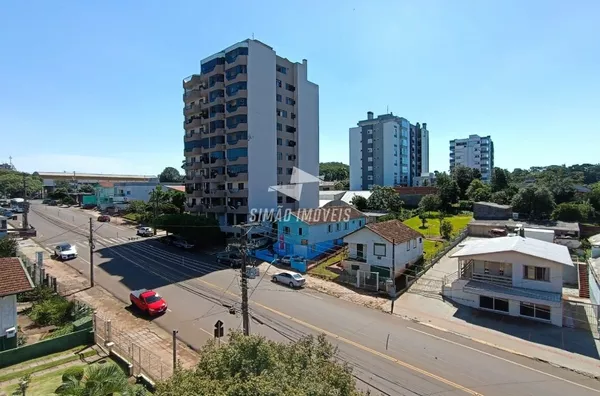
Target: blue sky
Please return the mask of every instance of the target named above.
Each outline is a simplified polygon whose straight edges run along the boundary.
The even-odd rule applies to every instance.
[[[474,134],[491,135],[495,144],[497,166],[509,168],[566,163],[600,162],[600,133],[594,116],[600,108],[600,2],[479,0],[413,1],[230,1],[223,3],[204,1],[54,1],[3,1],[0,18],[0,163],[11,157],[20,170],[156,174],[166,166],[179,166],[183,158],[182,78],[199,71],[200,59],[253,35],[293,62],[308,58],[309,78],[320,86],[320,161],[348,161],[348,130],[370,110],[381,115],[388,109],[412,122],[427,122],[430,132],[430,170],[448,170],[448,140]]]

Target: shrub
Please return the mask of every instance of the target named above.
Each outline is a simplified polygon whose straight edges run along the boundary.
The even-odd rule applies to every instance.
[[[79,381],[83,378],[84,372],[84,368],[81,366],[76,366],[68,368],[67,368],[62,375],[62,382],[67,382],[70,377],[72,377]]]
[[[18,302],[27,302],[25,301],[34,302],[39,302],[44,301],[50,299],[55,295],[54,291],[50,288],[46,286],[42,285],[38,285],[32,290],[28,292],[22,293],[17,296]]]
[[[72,319],[72,315],[75,304],[60,296],[56,295],[47,300],[35,303],[30,314],[30,318],[39,326],[53,325],[60,326],[68,322]]]
[[[473,201],[467,200],[462,200],[458,202],[458,209],[461,210],[468,211],[472,211],[473,209]]]
[[[74,330],[74,324],[70,323],[58,328],[52,332],[43,337],[44,340],[48,339],[52,339],[58,337],[68,334],[72,333]]]
[[[451,222],[446,220],[442,220],[440,224],[440,233],[444,239],[450,239],[453,229],[452,223]]]

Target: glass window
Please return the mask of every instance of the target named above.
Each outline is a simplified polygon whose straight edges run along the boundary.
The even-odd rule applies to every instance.
[[[278,79],[276,79],[276,86],[281,88],[282,86],[282,81]]]
[[[550,268],[530,266],[523,266],[524,274],[524,279],[540,281],[545,281],[550,282]]]
[[[277,102],[282,102],[282,95],[278,94],[277,93],[276,98]]]
[[[376,256],[386,256],[386,245],[384,244],[378,243],[374,243],[373,254]]]
[[[287,68],[283,66],[277,65],[276,66],[276,71],[283,74],[287,74]]]
[[[295,105],[295,100],[291,98],[287,97],[286,98],[286,104],[291,105]]]

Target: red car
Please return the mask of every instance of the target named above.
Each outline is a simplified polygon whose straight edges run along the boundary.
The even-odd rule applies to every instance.
[[[154,291],[145,289],[141,289],[130,292],[130,298],[131,304],[136,306],[136,307],[144,312],[148,313],[150,316],[154,316],[162,314],[167,310],[167,304],[165,300],[159,295]]]
[[[110,222],[110,216],[106,215],[100,215],[97,219],[98,222]]]

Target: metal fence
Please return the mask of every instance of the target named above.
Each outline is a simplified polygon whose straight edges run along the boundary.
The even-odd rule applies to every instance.
[[[599,338],[600,324],[599,312],[600,306],[595,304],[585,302],[568,300],[563,299],[563,326],[573,328],[588,330],[593,334],[595,338]]]
[[[357,287],[369,290],[375,291],[379,291],[379,272],[374,272],[364,271],[358,270],[356,278],[357,283]]]
[[[129,333],[122,330],[113,324],[111,320],[103,318],[98,313],[94,313],[94,327],[95,343],[108,353],[114,352],[129,363],[131,365],[132,375],[137,376],[142,374],[154,381],[160,381],[169,378],[173,372],[172,365],[165,364],[158,355],[139,345]]]

